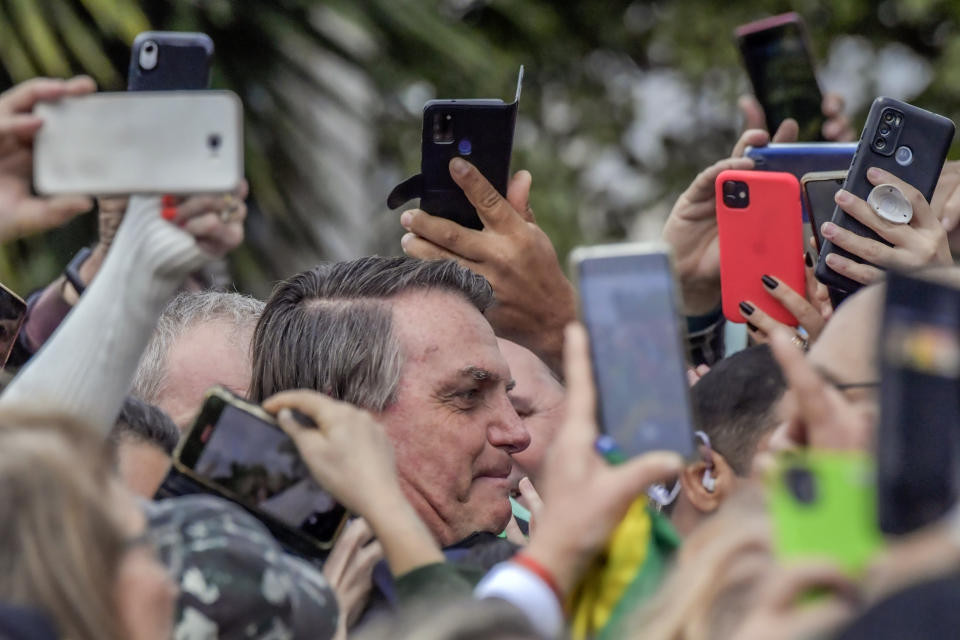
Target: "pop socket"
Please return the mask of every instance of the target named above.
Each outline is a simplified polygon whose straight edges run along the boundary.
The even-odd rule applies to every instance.
[[[913,211],[911,203],[897,187],[891,184],[882,184],[874,187],[867,197],[867,202],[880,217],[891,222],[901,224],[909,223],[913,215]]]

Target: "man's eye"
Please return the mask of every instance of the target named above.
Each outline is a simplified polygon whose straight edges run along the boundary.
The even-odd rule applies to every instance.
[[[480,390],[477,388],[467,389],[456,394],[458,398],[469,401],[476,401],[480,396]]]

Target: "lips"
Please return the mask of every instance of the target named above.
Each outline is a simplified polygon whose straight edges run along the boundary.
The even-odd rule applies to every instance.
[[[475,479],[483,478],[502,479],[507,479],[512,471],[513,466],[512,462],[507,462],[506,464],[502,464],[482,471],[475,476]]]

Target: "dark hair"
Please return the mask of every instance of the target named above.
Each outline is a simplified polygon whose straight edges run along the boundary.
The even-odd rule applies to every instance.
[[[293,389],[312,389],[372,411],[383,411],[392,401],[399,383],[402,350],[392,334],[392,314],[388,299],[412,290],[442,290],[461,296],[483,313],[493,303],[493,290],[485,278],[451,261],[425,261],[407,257],[384,257],[372,256],[349,261],[325,264],[299,274],[277,285],[268,301],[255,330],[252,346],[253,368],[250,390],[250,398],[258,403],[277,392]]]
[[[786,383],[782,373],[769,348],[765,344],[743,350],[719,362],[692,387],[691,398],[698,429],[708,434],[713,449],[722,455],[738,475],[747,475],[759,440],[776,426],[774,408],[786,390]]]
[[[180,438],[180,431],[170,417],[160,409],[133,396],[126,396],[121,411],[110,433],[110,441],[117,444],[128,438],[141,442],[152,444],[164,450],[168,455],[172,454]]]

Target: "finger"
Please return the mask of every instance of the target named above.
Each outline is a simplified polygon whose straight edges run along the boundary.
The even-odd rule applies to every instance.
[[[743,318],[752,326],[747,328],[755,331],[759,330],[763,334],[768,335],[776,329],[791,330],[789,327],[771,317],[754,303],[748,300],[741,303],[739,310]]]
[[[66,84],[63,80],[47,78],[34,78],[18,84],[0,95],[0,113],[30,112],[38,101],[54,100],[64,95]]]
[[[725,170],[746,170],[754,168],[754,160],[747,158],[738,157],[724,159],[717,162],[700,172],[685,192],[683,197],[692,202],[706,201],[715,198],[717,177]]]
[[[950,193],[939,210],[941,226],[949,233],[956,229],[960,221],[960,188],[956,188]]]
[[[246,179],[242,179],[239,185],[235,191],[234,190],[234,195],[241,200],[245,200],[249,194],[249,184]]]
[[[835,253],[831,253],[826,256],[826,263],[834,272],[864,285],[868,285],[883,279],[884,275],[883,271],[873,266],[859,263],[855,261]]]
[[[534,518],[543,511],[544,504],[539,494],[528,477],[524,477],[519,484],[520,495],[519,500],[524,507],[529,511]]]
[[[95,92],[97,89],[96,81],[91,77],[87,75],[77,75],[65,81],[64,95],[75,96],[83,95]]]
[[[844,595],[852,595],[856,593],[856,588],[849,577],[831,563],[807,559],[803,564],[792,565],[782,570],[767,586],[760,598],[764,603],[772,608],[781,610],[793,607],[799,598],[815,589],[826,589]]]
[[[743,117],[743,130],[766,130],[767,126],[764,112],[761,105],[754,95],[742,95],[738,100],[738,107]]]
[[[0,117],[0,135],[10,135],[25,143],[31,141],[43,123],[42,119],[31,114],[11,114]]]
[[[695,385],[699,381],[700,377],[693,368],[689,368],[686,372],[688,384],[691,387]]]
[[[823,115],[829,119],[836,118],[843,115],[845,107],[845,100],[840,94],[833,92],[828,92],[824,95],[821,107]]]
[[[357,524],[362,520],[353,520],[347,524],[331,550],[323,566],[323,573],[330,583],[336,588],[342,581],[348,565],[359,547],[359,536],[362,531],[362,524]]]
[[[177,206],[177,212],[174,221],[178,223],[182,223],[193,218],[201,216],[209,213],[214,213],[219,214],[220,211],[227,209],[235,204],[236,200],[232,194],[228,196],[223,194],[211,195],[193,196],[187,198]]]
[[[783,143],[796,142],[799,134],[799,126],[796,120],[787,117],[780,125],[772,138],[772,142],[777,143]]]
[[[824,400],[827,389],[823,380],[806,359],[803,352],[793,344],[791,332],[785,329],[778,329],[771,334],[769,345],[782,371],[788,387],[794,394],[802,421],[808,424],[820,424],[829,420],[832,409]]]
[[[350,523],[353,527],[358,546],[363,546],[368,544],[373,538],[374,534],[372,529],[364,518],[357,518]]]
[[[684,462],[682,457],[675,452],[663,451],[656,451],[640,455],[616,467],[616,472],[624,477],[620,484],[625,492],[634,495],[639,495],[656,482],[666,482],[676,477],[683,468]]]
[[[768,280],[763,280],[763,284],[772,297],[781,303],[797,320],[800,326],[804,328],[812,338],[816,338],[823,329],[823,320],[819,311],[803,296],[774,276],[767,276]]]
[[[358,549],[355,562],[361,575],[368,577],[372,572],[374,566],[384,558],[384,553],[380,542],[373,542]]]
[[[871,238],[864,237],[831,222],[825,222],[821,227],[821,233],[823,237],[831,241],[837,246],[863,259],[872,264],[888,267],[896,262],[896,249]],[[901,236],[889,230],[885,230],[880,236],[898,246],[905,244]],[[857,210],[858,216],[864,214],[862,207],[852,205],[846,205],[852,210]],[[900,240],[899,244],[888,238],[894,237]]]
[[[814,602],[794,607],[778,624],[779,628],[789,630],[789,637],[796,638],[814,638],[833,637],[830,633],[848,621],[855,615],[856,609],[852,604],[841,599],[834,597],[832,598],[819,598]]]
[[[282,392],[270,397],[262,403],[263,409],[272,414],[279,414],[284,409],[295,409],[310,418],[321,430],[327,418],[338,406],[338,402],[318,392],[310,390],[295,390]],[[306,427],[291,417],[289,421],[293,423],[290,429],[285,428],[288,434],[292,431],[298,431]]]
[[[207,239],[214,237],[219,232],[223,230],[225,226],[218,213],[207,212],[187,220],[180,225],[182,229],[189,233],[198,239],[202,238]]]
[[[508,185],[507,192],[507,200],[516,212],[517,211],[523,217],[525,221],[533,223],[535,219],[529,200],[529,196],[532,184],[532,176],[529,171],[521,170],[516,173],[511,179]]]
[[[507,540],[516,545],[521,546],[526,546],[528,542],[517,522],[515,516],[512,515],[504,531]]]
[[[759,147],[766,146],[770,141],[770,134],[763,128],[748,129],[742,134],[734,147],[730,158],[739,158],[743,157],[747,147]]]
[[[872,166],[867,172],[867,177],[873,185],[886,184],[892,184],[898,188],[912,205],[914,215],[910,225],[933,229],[938,228],[940,224],[923,194],[914,187],[891,173]]]
[[[520,215],[480,172],[476,167],[462,158],[456,157],[450,161],[449,168],[451,176],[456,183],[462,188],[467,198],[475,208],[478,215],[486,228],[506,231],[524,220]]]
[[[705,375],[710,372],[710,366],[705,364],[701,364],[696,367],[696,373],[701,377]]]
[[[567,432],[572,433],[572,437],[586,443],[591,448],[597,435],[595,393],[591,367],[587,335],[583,326],[578,323],[571,323],[565,328],[563,354],[565,378],[567,382],[567,415],[564,426],[560,432],[560,437],[570,437]]]
[[[405,254],[412,257],[424,260],[452,260],[457,262],[462,266],[476,272],[480,273],[480,266],[477,262],[463,258],[440,247],[411,233],[407,233],[401,239],[401,246]]]
[[[19,205],[15,210],[10,222],[5,221],[5,226],[9,224],[10,230],[8,240],[31,235],[60,227],[78,215],[91,210],[93,206],[92,198],[85,196],[57,196],[49,198],[30,198]]]
[[[825,139],[831,141],[849,141],[853,139],[852,130],[848,119],[844,116],[840,116],[835,118],[825,121],[822,128],[822,134]]]
[[[486,257],[488,243],[480,231],[469,229],[455,222],[442,217],[434,216],[422,210],[415,209],[402,212],[400,220],[402,226],[408,231],[453,254],[473,260],[480,260]]]

